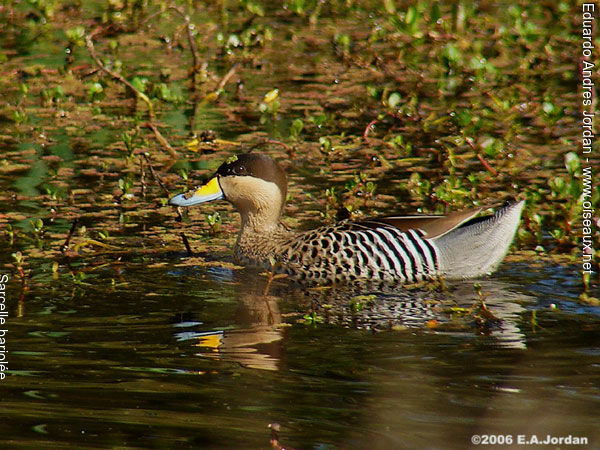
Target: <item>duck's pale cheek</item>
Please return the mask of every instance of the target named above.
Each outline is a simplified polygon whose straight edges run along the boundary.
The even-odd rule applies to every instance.
[[[274,183],[250,176],[234,176],[220,179],[227,199],[242,213],[260,212],[268,215],[277,214],[278,217],[282,205],[281,192],[278,186]]]

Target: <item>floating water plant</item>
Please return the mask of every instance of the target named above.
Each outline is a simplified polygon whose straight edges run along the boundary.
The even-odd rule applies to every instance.
[[[279,97],[279,89],[272,89],[265,94],[263,100],[259,105],[258,109],[263,115],[269,115],[273,117],[277,114],[280,106]]]
[[[298,139],[300,134],[302,131],[304,127],[304,123],[301,119],[297,118],[292,123],[290,127],[290,137],[293,139]]]
[[[220,232],[221,224],[222,224],[222,220],[220,215],[219,212],[215,212],[211,214],[206,214],[206,221],[210,228],[209,229],[209,234],[214,236],[215,235]]]

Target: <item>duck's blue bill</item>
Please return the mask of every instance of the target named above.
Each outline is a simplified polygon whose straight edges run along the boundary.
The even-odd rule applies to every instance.
[[[186,193],[183,193],[175,196],[169,200],[169,205],[176,206],[190,206],[201,203],[207,202],[224,198],[224,196],[219,184],[217,177],[214,177],[205,184],[197,188]]]

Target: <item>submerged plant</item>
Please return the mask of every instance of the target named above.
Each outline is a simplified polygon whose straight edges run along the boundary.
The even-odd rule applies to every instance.
[[[280,106],[279,95],[279,89],[274,88],[265,94],[263,100],[259,105],[258,109],[262,115],[261,118],[261,123],[265,123],[269,115],[272,119],[276,116]]]
[[[25,259],[23,255],[20,251],[11,254],[12,257],[14,261],[14,265],[17,271],[17,273],[22,283],[26,283],[26,275],[23,268],[24,266],[24,261]]]
[[[134,196],[132,192],[133,187],[134,183],[133,179],[130,173],[124,178],[118,179],[118,185],[121,190],[121,194],[119,195],[119,199],[123,200],[131,200]]]
[[[88,89],[88,98],[91,103],[99,102],[106,97],[103,85],[99,82],[92,82],[87,85]]]
[[[121,138],[124,144],[128,154],[128,158],[132,158],[136,147],[136,142],[139,136],[139,129],[137,127],[129,131],[125,131],[121,134]]]
[[[292,122],[292,123],[290,127],[290,137],[293,139],[298,139],[299,135],[303,129],[304,128],[304,124],[302,120],[298,118]]]
[[[206,221],[208,224],[210,228],[209,229],[209,234],[211,235],[215,235],[219,233],[222,222],[221,216],[220,215],[218,211],[211,214],[206,214]]]

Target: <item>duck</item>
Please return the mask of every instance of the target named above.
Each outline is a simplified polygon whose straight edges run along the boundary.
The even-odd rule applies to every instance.
[[[225,161],[205,183],[190,191],[176,195],[169,200],[169,206],[186,207],[222,199],[232,204],[241,217],[241,224],[234,250],[234,259],[238,264],[261,267],[284,273],[297,280],[319,284],[370,281],[410,284],[441,277],[445,279],[464,279],[482,277],[495,271],[506,255],[517,231],[525,201],[507,204],[492,214],[481,216],[482,207],[440,215],[389,216],[357,221],[346,220],[307,231],[295,231],[283,224],[282,219],[288,185],[286,173],[274,159],[264,154],[251,152],[234,156]]]

